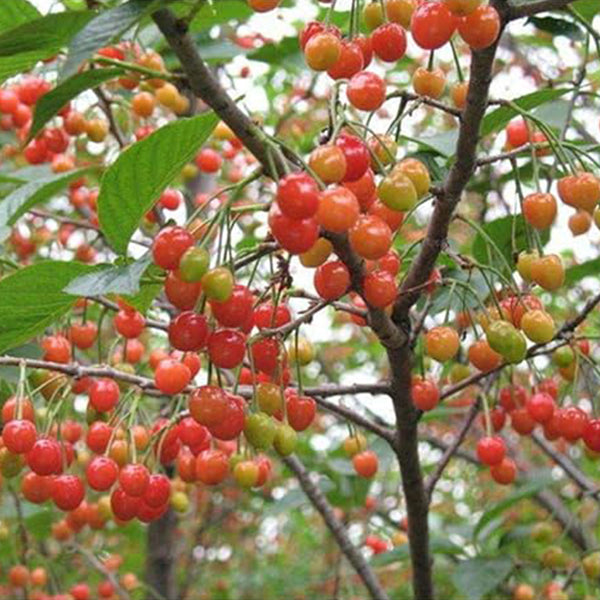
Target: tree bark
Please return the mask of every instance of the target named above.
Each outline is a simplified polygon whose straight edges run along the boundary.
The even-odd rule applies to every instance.
[[[178,600],[178,596],[175,567],[176,549],[176,530],[177,520],[174,512],[170,507],[165,514],[159,519],[150,523],[147,534],[146,583],[166,600]]]

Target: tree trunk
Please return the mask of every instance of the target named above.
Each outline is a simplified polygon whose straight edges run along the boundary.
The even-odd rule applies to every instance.
[[[150,523],[147,534],[146,583],[166,600],[178,600],[175,565],[176,553],[176,528],[177,520],[173,511],[170,507],[165,514],[159,519]]]

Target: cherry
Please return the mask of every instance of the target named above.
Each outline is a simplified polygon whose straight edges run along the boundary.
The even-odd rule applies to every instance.
[[[231,329],[222,329],[212,333],[208,342],[208,352],[210,359],[215,366],[226,369],[233,369],[242,363],[245,354],[246,344],[246,336],[241,332]]]
[[[106,449],[113,430],[108,424],[101,421],[96,421],[89,426],[86,438],[86,442],[89,448],[94,452],[99,454],[104,452]]]
[[[369,36],[358,35],[354,39],[355,44],[360,48],[363,58],[363,68],[368,67],[372,61],[373,55],[373,51],[371,37]]]
[[[326,71],[335,65],[342,53],[342,45],[340,40],[335,34],[328,31],[322,31],[310,36],[305,45],[304,50],[305,58],[307,63],[310,68],[316,71]]]
[[[227,403],[223,420],[219,423],[209,427],[210,434],[218,440],[227,441],[237,439],[244,429],[245,425],[245,401],[239,396],[227,393]],[[191,449],[196,453],[196,448]]]
[[[203,483],[207,485],[216,485],[224,480],[229,471],[229,462],[226,454],[220,450],[207,450],[200,453],[196,459],[196,474],[198,479]]]
[[[346,167],[345,173],[343,179],[344,182],[351,182],[359,180],[366,173],[369,168],[370,162],[370,156],[369,151],[366,145],[362,140],[355,136],[343,133],[336,138],[335,145],[342,150],[345,159]]]
[[[228,397],[222,389],[215,386],[208,385],[197,388],[189,397],[188,406],[191,416],[199,423],[208,427],[217,425],[223,421],[226,415],[228,407]]]
[[[2,89],[0,92],[0,112],[13,114],[16,110],[19,103],[19,98],[17,94],[12,90],[8,89]]]
[[[288,174],[279,181],[277,192],[277,202],[282,214],[291,219],[302,220],[313,216],[316,214],[319,204],[319,189],[314,179],[306,173],[299,172]]]
[[[357,254],[361,257],[370,260],[377,260],[383,258],[390,250],[392,243],[392,232],[386,221],[375,215],[362,215],[357,221],[353,227],[349,230],[349,240],[352,247]]]
[[[83,502],[85,495],[85,488],[80,478],[77,475],[63,474],[55,477],[53,481],[52,490],[52,498],[56,506],[63,511],[70,511],[75,509]]]
[[[83,583],[79,583],[74,585],[69,589],[69,593],[70,593],[74,600],[90,600],[91,596],[90,588],[87,584]]]
[[[98,329],[94,321],[87,321],[83,323],[71,325],[69,332],[69,338],[76,347],[83,350],[88,349],[93,345],[97,337]]]
[[[414,377],[411,387],[411,392],[413,404],[420,410],[425,411],[431,410],[437,406],[440,397],[439,390],[436,385],[432,381],[418,377]]]
[[[114,380],[107,378],[99,378],[92,383],[89,389],[89,400],[92,407],[100,412],[108,412],[116,406],[119,400],[120,392],[118,385]]]
[[[435,99],[439,99],[443,94],[446,83],[446,77],[444,72],[440,69],[436,69],[430,70],[423,67],[418,67],[413,74],[412,83],[415,93]]]
[[[231,328],[242,327],[252,313],[254,301],[254,296],[250,290],[245,286],[241,285],[235,285],[230,296],[227,300],[222,302],[214,301],[210,302],[211,309],[215,318],[216,318],[220,325]]]
[[[492,371],[500,365],[502,361],[501,355],[494,351],[490,346],[487,341],[480,339],[473,343],[468,350],[468,356],[469,360],[475,367],[481,371],[486,372]]]
[[[133,463],[127,465],[121,469],[118,478],[120,487],[128,496],[138,497],[144,495],[149,483],[150,476],[147,467],[138,463]]]
[[[153,113],[156,105],[156,101],[154,95],[148,92],[139,92],[132,97],[131,104],[132,112],[139,117],[146,118],[150,117]]]
[[[583,436],[589,421],[589,419],[585,412],[579,408],[574,406],[568,406],[557,411],[557,426],[560,433],[563,438],[570,442],[575,442]]]
[[[343,443],[343,447],[344,451],[348,457],[352,457],[358,453],[361,452],[367,448],[367,440],[362,434],[358,433],[357,434],[350,436],[345,439]]]
[[[316,219],[312,218],[300,219],[293,219],[284,215],[277,204],[273,204],[269,212],[268,221],[269,227],[272,234],[278,243],[287,251],[291,254],[301,254],[308,251],[316,243],[319,233],[319,228]]]
[[[44,338],[41,343],[42,348],[44,351],[43,360],[58,363],[69,363],[71,360],[71,345],[68,339],[61,335],[53,335]]]
[[[200,424],[192,417],[186,417],[180,421],[178,427],[178,436],[183,443],[190,447],[197,447],[205,445],[208,448],[210,444],[211,435],[207,428]]]
[[[25,454],[31,450],[36,440],[37,434],[35,426],[31,421],[23,419],[15,419],[8,422],[2,429],[2,439],[6,448],[14,454]]]
[[[152,252],[154,262],[160,267],[167,270],[176,270],[183,255],[188,249],[194,245],[194,239],[191,233],[182,227],[176,226],[170,226],[161,230],[153,241]]]
[[[516,408],[521,408],[525,406],[528,399],[528,395],[526,389],[520,385],[510,385],[502,388],[499,393],[499,401],[502,406],[508,413]]]
[[[313,398],[306,396],[299,396],[293,389],[288,395],[287,392],[285,397],[286,405],[286,411],[288,422],[294,430],[300,432],[305,430],[310,426],[314,419],[316,414],[316,403]]]
[[[514,430],[521,435],[528,435],[533,431],[536,425],[536,421],[532,417],[526,407],[521,408],[516,408],[510,412],[511,424]]]
[[[210,148],[203,148],[195,159],[196,164],[201,171],[207,173],[216,173],[221,168],[222,162],[221,156],[214,150]]]
[[[343,186],[351,191],[356,197],[359,202],[361,209],[366,210],[370,207],[374,199],[376,187],[373,171],[369,167],[360,178],[354,181],[344,181]]]
[[[418,0],[387,0],[385,3],[386,14],[389,21],[400,24],[403,28],[408,30],[410,28],[411,18],[414,11],[418,4]]]
[[[19,399],[15,396],[10,396],[3,405],[1,414],[2,422],[6,424],[10,421],[16,418],[18,413],[17,408]],[[35,417],[34,409],[30,399],[26,397],[20,397],[21,411],[21,418],[33,422]]]
[[[498,483],[502,485],[507,485],[513,482],[516,477],[516,466],[513,460],[507,457],[506,457],[498,464],[491,466],[490,473],[493,479]]]
[[[592,213],[600,201],[600,180],[591,173],[584,172],[564,177],[559,180],[557,186],[560,199],[565,203],[578,209]]]
[[[171,271],[167,276],[165,283],[165,293],[167,298],[171,304],[180,310],[185,311],[191,310],[195,307],[201,292],[201,286],[199,282],[187,282],[180,278],[177,271]]]
[[[422,48],[428,50],[433,50],[439,48],[447,43],[452,36],[458,24],[458,20],[450,11],[448,7],[444,2],[438,1],[422,2],[415,10],[412,15],[410,28],[414,41]]]
[[[361,45],[355,41],[342,41],[340,55],[338,59],[327,71],[328,75],[333,79],[348,79],[365,67],[365,59]]]
[[[404,219],[404,215],[402,212],[391,209],[379,200],[375,200],[368,208],[368,213],[377,216],[387,223],[387,224],[393,232],[398,230],[402,224]]]
[[[376,454],[371,450],[365,450],[353,456],[352,460],[354,468],[358,475],[364,478],[371,478],[377,473],[378,467],[378,459]]]
[[[324,229],[336,233],[344,233],[354,225],[358,219],[360,212],[360,206],[357,199],[351,191],[343,187],[334,187],[322,192],[319,206],[317,214],[317,221]]]
[[[472,13],[477,7],[481,4],[482,0],[444,0],[450,10],[454,15],[461,16],[465,16]]]
[[[274,338],[264,338],[258,340],[251,345],[250,351],[255,369],[261,371],[270,375],[274,373],[279,364],[279,357],[282,352],[282,348],[280,342]]]
[[[316,147],[310,154],[308,162],[309,166],[324,183],[339,183],[344,179],[347,168],[344,151],[336,145],[329,144]]]
[[[234,465],[233,474],[235,480],[241,487],[250,488],[255,486],[259,476],[259,467],[255,462],[248,460],[243,460]]]
[[[533,261],[531,265],[531,274],[532,280],[545,290],[549,291],[553,291],[559,288],[563,285],[565,278],[565,269],[561,258],[557,255],[546,255],[538,258]]]
[[[190,371],[191,378],[195,377],[199,371],[201,367],[201,360],[199,355],[191,352],[186,352],[181,360],[182,363],[187,366]]]
[[[487,5],[481,5],[460,20],[458,27],[458,32],[465,42],[474,50],[480,50],[489,47],[495,42],[498,37],[501,27],[499,14],[493,6]]]
[[[306,24],[299,34],[299,43],[302,51],[311,37],[326,30],[339,38],[341,35],[337,27],[333,25],[326,26],[325,24],[319,21],[311,21]]]
[[[210,257],[206,249],[194,247],[190,247],[185,251],[180,260],[177,274],[179,279],[188,283],[199,283],[208,270],[210,262]]]
[[[314,277],[314,285],[317,292],[322,299],[327,300],[334,300],[345,294],[350,285],[350,275],[346,266],[340,261],[331,261],[323,264],[316,269]]]
[[[582,438],[586,446],[591,450],[595,452],[600,452],[600,419],[590,419],[587,423],[583,431]]]
[[[506,453],[506,449],[504,441],[498,436],[490,436],[481,438],[478,442],[476,450],[479,461],[486,465],[491,466],[499,464],[503,461]]]
[[[187,311],[180,314],[170,323],[168,331],[170,342],[174,348],[184,351],[198,351],[205,347],[209,336],[209,330],[206,318],[205,316],[191,311]]]
[[[388,271],[378,270],[367,274],[364,278],[362,284],[363,291],[362,294],[365,301],[371,306],[377,308],[384,308],[393,303],[396,298],[398,291],[398,287],[394,278]]]
[[[94,456],[86,468],[86,476],[88,484],[91,488],[97,491],[104,491],[110,489],[116,481],[119,474],[119,469],[117,463],[111,458],[103,456]]]
[[[142,502],[141,497],[137,497],[129,496],[122,488],[118,487],[113,490],[110,499],[111,509],[116,518],[122,521],[128,521],[134,518],[137,514],[138,509]]]
[[[26,566],[22,565],[15,565],[10,568],[9,573],[9,579],[10,583],[13,587],[20,588],[25,588],[29,582],[30,576],[29,571]]]
[[[446,362],[455,356],[459,350],[460,342],[458,334],[453,328],[445,326],[440,326],[432,328],[427,334],[425,340],[426,351],[429,356],[440,362]]]
[[[168,210],[175,210],[181,205],[183,198],[181,192],[172,188],[168,188],[164,190],[159,198],[159,202],[162,207]]]
[[[552,194],[539,192],[530,194],[523,199],[523,214],[526,221],[536,229],[544,229],[551,226],[555,219],[557,211],[557,205],[556,200]]]
[[[171,495],[171,487],[170,480],[164,474],[151,474],[149,480],[144,496],[144,502],[151,507],[156,508],[166,505]]]
[[[390,22],[381,25],[374,30],[371,36],[373,51],[380,60],[387,62],[394,62],[402,58],[406,51],[407,41],[404,29],[396,23]]]
[[[278,304],[275,308],[271,302],[264,302],[257,306],[254,311],[254,323],[259,329],[272,328],[278,328],[283,326],[291,321],[291,315],[289,307],[285,304]]]
[[[361,71],[352,76],[348,83],[346,91],[348,100],[352,106],[358,109],[371,112],[381,107],[385,100],[386,92],[386,85],[383,79],[376,74],[369,71]]]
[[[190,382],[192,376],[189,368],[180,361],[173,359],[165,359],[159,363],[154,374],[154,382],[156,386],[163,394],[170,395],[176,395],[183,391]]]
[[[34,472],[30,472],[25,475],[21,481],[21,492],[26,499],[30,502],[37,504],[43,503],[49,499],[51,495],[52,483],[51,478],[46,476],[40,476]]]
[[[409,177],[400,171],[393,171],[382,179],[377,189],[377,196],[387,207],[395,211],[407,211],[412,209],[417,204],[418,198],[416,189],[413,183]]]
[[[209,300],[214,300],[220,302],[226,302],[231,296],[234,284],[233,276],[230,270],[224,267],[217,267],[207,272],[202,276],[201,283],[202,289],[204,293]]]
[[[62,455],[61,448],[56,440],[49,438],[39,438],[33,445],[26,457],[27,463],[31,470],[37,474],[43,476],[59,473],[62,467]]]
[[[401,263],[400,257],[396,251],[391,248],[388,252],[377,261],[377,264],[380,269],[389,273],[393,276],[397,275],[400,269]]]
[[[302,265],[308,268],[315,268],[325,263],[333,251],[333,247],[330,241],[324,238],[318,238],[310,249],[300,255],[300,261]]]

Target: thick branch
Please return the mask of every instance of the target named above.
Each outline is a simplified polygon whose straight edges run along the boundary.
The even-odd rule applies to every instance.
[[[343,553],[352,565],[373,599],[378,600],[388,600],[388,597],[363,555],[351,542],[343,525],[336,517],[333,510],[322,492],[312,481],[304,465],[294,456],[281,459],[295,474],[303,490],[312,504],[320,513]]]
[[[187,26],[184,22],[177,19],[170,9],[162,9],[152,13],[152,18],[177,56],[188,79],[192,91],[214,110],[217,115],[231,128],[236,135],[263,166],[265,170],[274,178],[285,172],[282,159],[276,154],[271,152],[265,136],[249,117],[242,112],[234,101],[223,88],[215,76],[201,58],[194,40],[187,34]],[[274,174],[271,164],[276,169]]]
[[[517,6],[513,5],[509,5],[508,12],[508,19],[512,20],[535,15],[541,12],[557,10],[563,9],[575,0],[538,0],[533,2],[521,3]]]

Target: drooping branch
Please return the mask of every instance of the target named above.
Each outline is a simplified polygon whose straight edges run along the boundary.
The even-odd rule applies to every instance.
[[[389,600],[386,593],[362,554],[352,543],[343,525],[336,517],[332,508],[322,492],[311,480],[309,473],[299,459],[294,456],[290,456],[282,460],[296,476],[303,490],[312,504],[321,515],[326,525],[336,540],[342,552],[351,564],[374,600]]]

